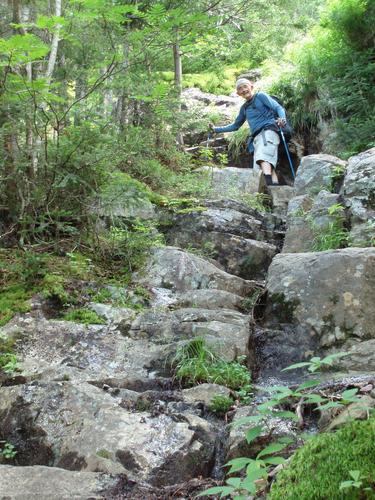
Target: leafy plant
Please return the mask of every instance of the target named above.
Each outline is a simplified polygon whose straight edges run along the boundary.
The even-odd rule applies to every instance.
[[[343,480],[340,484],[339,490],[343,490],[351,488],[362,489],[363,485],[363,483],[367,478],[358,470],[351,470],[350,469],[349,474],[352,479],[344,481]],[[371,488],[364,488],[363,491],[371,491]]]
[[[282,370],[283,371],[293,370],[298,368],[305,367],[307,368],[309,372],[313,373],[320,370],[325,367],[332,367],[336,360],[349,355],[349,353],[343,352],[338,352],[340,353],[335,353],[327,356],[323,358],[317,357],[313,357],[308,361],[304,362],[300,362],[295,364],[290,365]]]
[[[16,371],[18,367],[18,360],[17,356],[13,353],[9,352],[5,352],[7,353],[0,354],[0,369],[2,369],[5,373],[10,374]]]
[[[251,426],[245,433],[246,440],[249,444],[262,435],[272,435],[272,430],[268,429],[268,421],[270,417],[298,420],[296,413],[285,408],[292,407],[294,401],[300,404],[318,404],[320,410],[338,406],[347,405],[358,400],[356,388],[343,391],[340,402],[334,401],[310,391],[321,382],[317,379],[302,382],[295,390],[285,386],[275,386],[269,389],[272,398],[257,406],[258,414],[245,417],[236,420],[231,424],[236,427],[250,424]],[[268,471],[271,466],[282,464],[286,461],[282,456],[275,455],[283,450],[293,442],[290,437],[281,438],[262,449],[255,458],[243,457],[236,458],[225,464],[229,468],[228,475],[245,470],[245,475],[240,477],[231,477],[227,479],[225,485],[211,488],[199,494],[201,496],[219,494],[221,498],[228,494],[240,499],[248,495],[256,495],[261,480],[266,480],[268,476]],[[298,363],[288,366],[283,370],[290,370],[306,366],[310,372],[315,372],[326,366],[332,366],[333,362],[348,353],[337,353],[324,358],[314,357],[309,361]]]
[[[209,410],[214,413],[218,415],[222,415],[226,414],[233,405],[233,399],[227,396],[219,395],[217,395],[212,398],[209,406]]]
[[[0,449],[0,455],[1,455],[6,459],[10,460],[14,458],[16,456],[17,452],[15,448],[15,446],[8,442],[4,441],[0,441],[0,444],[3,443]]]

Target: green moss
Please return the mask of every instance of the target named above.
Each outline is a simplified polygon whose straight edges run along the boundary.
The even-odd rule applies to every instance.
[[[112,453],[105,449],[101,449],[95,454],[98,456],[105,459],[111,459],[112,457]]]
[[[267,496],[268,500],[338,500],[375,499],[375,418],[365,421],[358,421],[350,423],[335,433],[328,433],[316,436],[296,452],[292,458],[289,467],[278,474],[276,482]],[[371,491],[365,492],[358,489],[350,489],[343,492],[339,490],[341,482],[350,480],[349,471],[358,469],[366,478],[364,486],[372,486]]]
[[[16,313],[24,313],[30,311],[30,306],[27,301],[31,296],[31,292],[27,291],[24,285],[20,284],[21,285],[11,285],[3,289],[0,294],[0,326],[2,326],[8,322]]]
[[[107,322],[102,318],[95,312],[88,309],[80,308],[82,309],[76,309],[65,314],[64,314],[63,318],[67,321],[71,321],[79,323],[88,324],[104,324]]]

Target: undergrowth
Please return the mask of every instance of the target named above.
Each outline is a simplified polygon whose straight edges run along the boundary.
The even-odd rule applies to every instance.
[[[246,366],[242,363],[243,359],[229,362],[221,358],[209,349],[203,338],[196,338],[178,349],[172,361],[172,366],[174,367],[175,377],[185,385],[190,386],[205,382],[214,383],[225,386],[234,390],[245,389],[250,390],[250,385],[251,379],[249,371]]]

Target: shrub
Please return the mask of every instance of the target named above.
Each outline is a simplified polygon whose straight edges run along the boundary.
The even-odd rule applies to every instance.
[[[218,395],[213,397],[209,406],[209,410],[214,413],[220,416],[223,415],[228,412],[232,405],[233,405],[233,401],[230,397]]]
[[[375,473],[374,469],[375,457],[375,418],[369,420],[351,422],[335,433],[328,433],[316,436],[309,441],[293,455],[289,467],[279,473],[268,497],[269,500],[312,500],[343,500],[343,493],[339,490],[341,482],[348,479],[350,470],[360,470],[361,474],[367,478],[373,489],[366,494],[358,490],[345,490],[345,500],[370,499],[375,499]]]

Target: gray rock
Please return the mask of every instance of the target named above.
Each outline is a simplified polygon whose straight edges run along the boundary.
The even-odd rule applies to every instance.
[[[278,215],[283,216],[287,213],[289,201],[293,198],[294,194],[294,188],[290,186],[281,185],[279,186],[269,186],[269,192],[271,197],[272,203],[272,210],[274,214]]]
[[[345,227],[347,216],[342,197],[324,190],[321,190],[312,202],[310,197],[306,195],[297,197],[290,204],[288,211],[287,229],[283,249],[284,253],[295,253],[312,251],[317,237],[326,233],[331,225],[335,223],[335,227],[343,229]],[[336,205],[342,206],[342,210],[335,210],[330,214],[330,209]]]
[[[183,293],[177,294],[173,307],[176,308],[199,307],[205,309],[225,309],[242,310],[244,298],[232,293],[221,290],[212,290],[196,290],[188,291]]]
[[[303,157],[296,176],[294,187],[295,196],[306,194],[316,194],[323,189],[330,189],[332,182],[332,177],[335,167],[345,167],[347,163],[339,158],[330,155],[322,154],[316,154]]]
[[[192,232],[186,231],[177,233],[177,228],[174,227],[171,239],[172,244],[184,247],[188,240],[190,246],[202,249],[202,253],[207,252],[212,258],[216,259],[226,272],[247,279],[263,279],[274,255],[277,251],[276,246],[265,242],[246,238],[233,234],[213,231],[209,232],[194,231]]]
[[[85,383],[75,386],[68,382],[37,385],[29,385],[1,389],[0,417],[2,422],[2,431],[9,439],[18,443],[17,463],[24,463],[56,466],[70,470],[76,470],[110,472],[119,471],[128,472],[135,477],[159,486],[181,482],[200,474],[206,475],[212,463],[214,447],[214,439],[205,421],[193,415],[195,426],[194,430],[185,416],[182,422],[163,414],[154,417],[146,412],[133,413],[118,407],[114,399],[96,387]],[[179,462],[172,475],[172,464]]]
[[[95,312],[101,317],[105,319],[108,323],[116,327],[121,333],[126,334],[128,331],[136,315],[135,310],[128,308],[122,308],[114,307],[108,304],[94,303],[90,303],[89,308]]]
[[[217,396],[223,396],[230,397],[231,393],[230,389],[223,386],[217,384],[213,384],[205,383],[206,384],[201,384],[192,388],[183,390],[182,393],[183,400],[187,403],[194,404],[199,402],[203,402],[206,406],[210,405],[213,398]]]
[[[139,315],[133,323],[129,335],[134,339],[141,339],[145,338],[157,343],[169,345],[168,349],[173,352],[178,346],[177,342],[189,340],[198,337],[205,339],[214,351],[226,360],[232,361],[238,355],[246,355],[250,332],[248,316],[232,310],[216,310],[193,308],[188,308],[163,313],[149,311]]]
[[[216,206],[210,207],[203,211],[175,215],[171,221],[171,228],[167,233],[167,237],[170,241],[174,241],[185,248],[190,244],[194,243],[201,244],[205,241],[206,233],[215,232],[237,235],[246,238],[260,240],[264,240],[264,228],[259,216],[253,211],[244,212],[241,205],[234,204],[234,207]]]
[[[242,168],[232,167],[220,168],[207,166],[203,169],[211,174],[212,182],[212,191],[214,196],[222,197],[224,198],[241,199],[241,195],[246,194],[253,194],[258,193],[260,177],[259,171],[251,168]]]
[[[20,360],[21,376],[27,380],[38,378],[49,380],[66,375],[70,380],[83,381],[103,381],[114,378],[141,377],[147,377],[147,366],[160,357],[161,347],[156,345],[152,345],[145,339],[134,341],[129,338],[124,338],[117,328],[99,325],[86,325],[65,321],[48,320],[44,318],[36,318],[27,316],[14,319],[1,329],[2,333],[8,337],[16,334],[19,339],[16,350]]]
[[[156,248],[144,272],[135,279],[139,282],[149,287],[157,287],[170,289],[177,292],[182,292],[199,289],[217,289],[227,291],[241,296],[245,296],[256,289],[259,283],[233,276],[221,270],[217,267],[206,260],[192,254],[173,247]]]
[[[369,396],[365,395],[363,396],[359,396],[359,401],[350,404],[341,411],[338,416],[332,419],[332,420],[327,427],[326,431],[331,431],[337,429],[341,427],[347,423],[354,420],[364,420],[369,418],[369,413],[375,406],[375,399]]]
[[[308,337],[317,337],[321,346],[326,348],[336,344],[341,345],[351,337],[363,340],[367,340],[375,337],[375,311],[373,307],[375,299],[375,249],[370,248],[366,249],[349,248],[315,253],[280,254],[275,257],[270,267],[267,281],[268,297],[266,316],[268,324],[291,323],[299,327],[302,334]]]
[[[53,467],[39,466],[33,466],[17,467],[6,465],[0,465],[0,490],[2,499],[17,500],[73,500],[102,499],[106,497],[117,490],[117,485],[120,479],[115,477],[97,472],[74,472]]]
[[[347,171],[341,191],[346,200],[346,204],[350,211],[351,221],[351,229],[350,234],[353,245],[360,246],[373,246],[375,225],[375,148],[373,148],[349,159]]]

